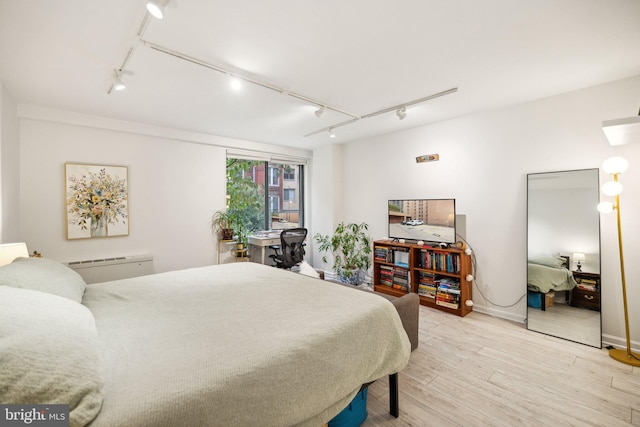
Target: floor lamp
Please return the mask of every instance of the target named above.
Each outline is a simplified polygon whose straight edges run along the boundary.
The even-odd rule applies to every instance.
[[[640,367],[640,355],[631,351],[631,344],[629,327],[627,298],[622,239],[620,213],[620,203],[619,196],[623,189],[622,185],[618,180],[618,176],[624,172],[628,165],[627,161],[620,157],[612,157],[604,162],[602,166],[604,172],[613,176],[613,180],[602,185],[602,192],[609,196],[615,196],[615,205],[609,202],[603,202],[598,205],[598,210],[603,213],[609,213],[616,209],[619,252],[621,275],[624,316],[626,339],[626,350],[622,349],[609,349],[609,356],[620,362],[634,366]]]

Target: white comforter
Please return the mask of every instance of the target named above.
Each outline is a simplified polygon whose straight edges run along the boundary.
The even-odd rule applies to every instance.
[[[101,412],[90,426],[295,426],[319,426],[332,418],[351,400],[362,384],[401,370],[409,360],[410,344],[396,311],[390,302],[379,296],[255,263],[238,263],[199,268],[91,285],[85,291],[83,302],[94,314],[101,344],[105,373],[105,398]]]

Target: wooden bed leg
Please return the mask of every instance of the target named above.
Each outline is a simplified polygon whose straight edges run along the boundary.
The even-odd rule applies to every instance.
[[[389,388],[390,410],[390,414],[396,418],[400,417],[399,416],[399,404],[398,381],[398,373],[394,373],[389,375]]]

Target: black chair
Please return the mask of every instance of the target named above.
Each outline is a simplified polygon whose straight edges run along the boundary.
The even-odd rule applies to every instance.
[[[279,247],[275,246],[273,247],[276,253],[270,256],[275,262],[275,266],[279,268],[289,269],[302,261],[305,253],[304,247],[307,234],[307,228],[294,228],[292,229],[283,230],[280,235],[281,243]]]

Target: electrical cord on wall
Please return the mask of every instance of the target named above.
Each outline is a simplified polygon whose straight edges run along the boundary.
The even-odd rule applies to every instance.
[[[477,261],[475,256],[475,252],[469,243],[463,238],[459,235],[456,234],[457,238],[461,241],[471,250],[472,270],[472,274],[476,283],[476,287],[483,299],[491,304],[491,305],[502,308],[509,308],[514,306],[518,304],[522,299],[526,297],[526,293],[519,298],[513,303],[508,305],[503,305],[492,301],[488,298],[486,296],[482,290],[481,283],[479,279]],[[468,284],[471,282],[467,282],[467,286],[472,286]]]

